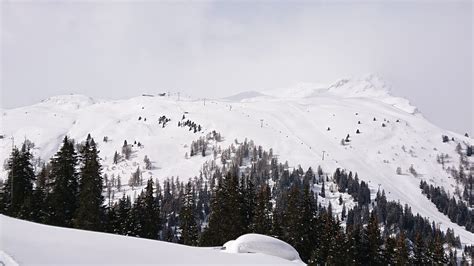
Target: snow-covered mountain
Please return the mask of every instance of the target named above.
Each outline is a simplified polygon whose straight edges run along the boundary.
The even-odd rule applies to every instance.
[[[474,235],[463,228],[453,223],[436,208],[421,192],[419,184],[422,179],[434,185],[443,187],[452,194],[458,185],[445,168],[459,166],[459,154],[455,151],[457,143],[473,145],[472,139],[440,128],[426,120],[420,112],[405,99],[392,96],[389,88],[378,76],[370,75],[359,79],[344,79],[328,85],[302,84],[287,88],[257,92],[249,92],[221,99],[199,100],[173,96],[142,96],[130,99],[114,101],[93,99],[79,95],[72,95],[52,97],[34,105],[2,111],[1,120],[0,158],[2,162],[8,158],[13,140],[17,145],[26,138],[35,143],[34,154],[44,160],[48,160],[58,149],[65,134],[81,142],[89,133],[98,141],[105,173],[116,176],[121,175],[123,184],[138,167],[145,168],[144,157],[150,157],[154,167],[144,172],[144,178],[152,177],[161,180],[173,176],[183,179],[198,176],[203,163],[212,159],[213,155],[186,157],[191,142],[215,130],[221,134],[225,141],[218,144],[224,148],[239,140],[249,139],[279,155],[280,161],[287,161],[292,168],[299,164],[305,169],[320,165],[329,175],[338,167],[357,172],[360,179],[367,181],[373,193],[384,188],[389,199],[409,204],[414,212],[434,220],[442,229],[453,228],[464,244],[474,244]],[[134,145],[132,158],[113,165],[114,151],[120,152],[125,141],[142,145]],[[195,133],[187,127],[177,127],[183,116],[202,126],[202,130]],[[440,154],[448,154],[451,159],[443,166],[436,161]],[[158,121],[161,116],[171,119],[164,127]],[[342,146],[340,141],[349,135],[350,142]],[[455,140],[443,143],[442,134]],[[410,166],[417,171],[417,176],[412,175],[409,171]],[[6,178],[6,171],[2,169],[0,178]]]

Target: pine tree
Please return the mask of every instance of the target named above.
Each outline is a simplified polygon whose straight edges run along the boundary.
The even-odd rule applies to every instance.
[[[409,262],[409,251],[406,242],[405,234],[402,232],[401,232],[398,237],[397,241],[396,250],[396,264],[399,265],[407,265]]]
[[[117,227],[117,232],[122,235],[126,235],[128,230],[127,226],[126,221],[129,216],[129,212],[131,211],[131,201],[129,197],[124,195],[123,193],[123,197],[119,200],[117,208],[117,218],[118,222]]]
[[[35,178],[34,170],[31,162],[32,156],[28,146],[24,143],[20,151],[15,147],[14,147],[7,164],[7,168],[8,172],[7,181],[4,186],[2,199],[3,198],[4,203],[3,204],[7,214],[13,217],[16,217],[28,219],[31,209],[30,203],[33,190],[33,182]]]
[[[197,222],[196,224],[195,209],[195,199],[191,183],[192,182],[188,182],[186,186],[185,193],[183,199],[182,207],[180,213],[180,220],[181,236],[181,240],[183,244],[193,246],[197,246],[198,242],[198,236],[199,232]]]
[[[255,213],[253,217],[252,225],[251,226],[254,233],[269,235],[271,234],[271,227],[272,221],[271,217],[272,209],[272,205],[270,201],[271,198],[269,185],[265,185],[261,186],[257,194],[256,201]]]
[[[144,211],[142,219],[143,219],[143,232],[142,237],[152,239],[158,239],[158,234],[161,229],[160,210],[158,202],[155,198],[153,194],[153,183],[152,179],[149,179],[145,191],[144,200]]]
[[[293,185],[290,189],[286,200],[287,204],[283,212],[283,222],[282,226],[284,234],[284,241],[295,247],[297,250],[299,249],[294,246],[298,245],[301,239],[302,235],[300,223],[301,219],[301,195],[300,190],[297,185]]]
[[[396,261],[396,250],[395,252],[396,246],[396,239],[392,237],[387,237],[385,240],[385,246],[383,250],[383,264],[386,265],[394,265]]]
[[[325,183],[323,178],[322,185],[320,195],[321,197],[325,198]]]
[[[145,223],[144,220],[145,215],[144,198],[143,191],[135,200],[125,220],[125,227],[126,235],[138,237],[144,237],[145,233],[143,227]]]
[[[49,175],[48,171],[45,165],[37,176],[36,181],[36,186],[32,194],[32,198],[31,221],[41,223],[46,223],[50,214],[51,213],[47,204],[47,194],[46,181]]]
[[[242,208],[242,219],[243,217],[242,225],[245,231],[241,233],[247,233],[251,231],[251,224],[254,219],[255,212],[256,198],[256,191],[255,186],[253,182],[249,176],[241,178],[240,187],[240,191],[241,197],[243,201]]]
[[[347,249],[348,247],[347,259],[348,263],[354,265],[361,265],[363,260],[362,248],[361,229],[360,225],[356,225],[354,226],[348,227],[348,233],[347,239],[348,237]]]
[[[117,151],[115,151],[113,159],[113,163],[115,164],[119,164],[118,163],[120,159],[120,156]]]
[[[53,158],[51,161],[51,165],[50,180],[52,181],[51,186],[51,192],[48,198],[48,203],[50,207],[50,216],[48,222],[53,225],[67,227],[71,227],[74,213],[75,213],[77,207],[78,185],[77,174],[76,170],[77,162],[76,153],[74,149],[74,143],[66,136],[63,140],[63,145]]]
[[[382,261],[381,254],[381,246],[383,242],[380,235],[380,231],[378,223],[377,217],[374,211],[371,214],[368,226],[367,227],[367,233],[369,244],[368,248],[368,252],[369,264],[374,265],[381,264],[383,260]]]
[[[100,231],[102,228],[101,218],[103,217],[103,204],[104,200],[102,195],[103,183],[101,173],[101,166],[99,161],[98,152],[95,142],[89,134],[81,154],[82,165],[79,174],[80,180],[78,200],[78,207],[75,214],[74,226],[77,228],[96,231]]]
[[[239,181],[237,175],[229,173],[224,180],[224,187],[225,195],[223,195],[225,205],[224,206],[225,214],[223,222],[226,228],[224,232],[224,242],[227,242],[228,240],[235,239],[241,235],[246,229],[243,222],[246,218],[242,216],[248,211],[244,210],[246,206],[243,197],[239,188]]]
[[[413,250],[413,264],[420,265],[422,265],[426,263],[425,256],[425,246],[422,238],[420,233],[418,231],[415,238],[415,240]]]
[[[208,227],[206,228],[201,241],[201,245],[221,245],[230,240],[239,237],[245,230],[243,223],[244,220],[243,215],[244,202],[239,187],[239,181],[237,175],[229,172],[226,176],[226,177],[219,181],[217,187],[211,200],[211,210]]]
[[[298,251],[303,261],[307,261],[310,257],[313,249],[313,244],[317,241],[316,236],[316,202],[313,193],[308,184],[304,188],[301,203],[300,211],[301,211],[298,222],[295,225],[300,232],[301,236],[300,241],[294,246]]]
[[[445,255],[445,253],[442,242],[440,237],[440,233],[438,231],[435,235],[434,239],[432,241],[432,262],[435,264],[442,264],[447,262]]]

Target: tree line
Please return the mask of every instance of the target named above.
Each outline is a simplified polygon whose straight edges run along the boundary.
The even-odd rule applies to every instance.
[[[461,200],[456,200],[455,196],[449,197],[444,189],[440,187],[435,187],[432,185],[428,185],[427,182],[422,180],[420,183],[420,187],[423,193],[429,199],[436,205],[437,209],[445,215],[453,222],[461,226],[465,226],[466,230],[474,233],[474,228],[473,224],[474,218],[474,211],[467,206],[466,203]]]
[[[331,179],[320,168],[315,172],[310,168],[306,171],[298,167],[291,170],[287,163],[281,165],[272,152],[246,141],[223,151],[222,165],[204,165],[200,176],[185,182],[173,178],[165,180],[162,185],[148,180],[144,189],[135,199],[125,195],[115,203],[105,206],[103,195],[103,178],[97,145],[89,135],[85,142],[75,146],[73,141],[65,137],[60,150],[38,174],[33,169],[31,152],[25,144],[21,149],[14,148],[8,162],[8,179],[1,191],[1,212],[11,216],[47,224],[181,243],[196,246],[219,246],[246,233],[259,233],[273,236],[283,240],[295,247],[304,261],[311,264],[348,265],[374,265],[420,263],[447,263],[455,265],[455,254],[450,250],[447,254],[443,246],[460,247],[460,240],[450,231],[444,233],[427,219],[413,214],[407,205],[403,207],[397,202],[387,201],[383,191],[379,192],[375,200],[371,200],[367,184],[351,173],[336,169]],[[357,206],[339,217],[333,213],[331,204],[323,207],[318,201],[318,197],[324,197],[323,189],[316,193],[317,186],[323,188],[331,181],[339,192],[351,194]],[[241,168],[250,160],[251,168]]]

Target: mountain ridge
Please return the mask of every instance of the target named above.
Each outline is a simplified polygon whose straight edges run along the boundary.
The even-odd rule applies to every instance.
[[[359,173],[360,179],[368,181],[373,195],[379,188],[385,190],[389,199],[407,203],[423,216],[432,217],[443,228],[455,228],[455,232],[461,236],[464,243],[474,243],[473,235],[447,219],[421,192],[418,186],[421,180],[443,187],[453,195],[457,186],[450,173],[435,160],[439,154],[448,154],[452,158],[445,167],[458,167],[459,156],[455,151],[457,143],[473,145],[473,139],[439,128],[423,118],[421,114],[397,106],[400,102],[382,93],[365,97],[346,97],[319,91],[316,95],[308,94],[304,97],[273,97],[257,96],[253,101],[240,99],[234,102],[219,100],[206,101],[179,99],[175,96],[167,97],[154,97],[140,96],[126,100],[100,101],[84,96],[69,96],[71,102],[64,100],[68,97],[57,97],[39,104],[3,111],[3,137],[0,141],[0,160],[4,161],[8,158],[12,145],[10,137],[14,137],[16,145],[26,137],[35,143],[34,155],[44,161],[49,160],[59,148],[62,138],[66,135],[80,142],[90,133],[98,141],[105,173],[127,178],[139,167],[145,169],[143,159],[146,154],[154,162],[155,168],[144,171],[144,179],[151,178],[161,180],[174,176],[186,179],[199,175],[203,164],[212,160],[212,156],[195,156],[186,158],[191,142],[213,131],[220,132],[225,140],[218,145],[226,147],[246,138],[274,151],[283,161],[287,160],[290,167],[316,168],[320,166],[330,175],[337,167]],[[124,139],[130,143],[139,142],[141,146],[134,146],[132,158],[116,164],[112,163],[114,151],[121,151]],[[376,84],[353,81],[343,82],[334,87],[340,93],[355,86],[370,92]],[[194,132],[185,127],[177,127],[183,116],[202,126],[202,131]],[[163,116],[172,120],[164,126],[157,121]],[[418,177],[412,176],[408,170],[411,166],[419,173]],[[455,140],[444,143],[441,138],[444,134]],[[0,179],[5,179],[6,171],[2,168]],[[132,196],[135,190],[127,188],[126,192]],[[349,143],[340,144],[349,135]],[[386,99],[393,99],[396,103],[391,103]],[[107,136],[107,141],[99,141]],[[403,172],[397,175],[398,168]]]

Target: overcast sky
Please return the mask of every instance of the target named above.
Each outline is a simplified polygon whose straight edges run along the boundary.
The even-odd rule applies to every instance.
[[[258,3],[240,1],[228,2],[185,2],[143,1],[139,3],[88,1],[69,3],[37,1],[33,2],[1,1],[1,55],[0,59],[1,107],[9,108],[32,104],[52,95],[78,93],[100,98],[114,99],[164,91],[180,91],[196,97],[224,97],[242,91],[286,87],[299,82],[331,82],[341,78],[377,73],[391,85],[393,94],[410,99],[428,119],[441,126],[461,133],[468,132],[474,134],[473,79],[473,5],[471,1],[395,1],[343,2],[333,3],[325,2],[266,1]]]

